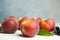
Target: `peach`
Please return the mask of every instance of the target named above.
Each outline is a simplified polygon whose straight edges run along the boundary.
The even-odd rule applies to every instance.
[[[40,28],[43,29],[50,31],[50,25],[43,21],[41,21],[40,24]]]
[[[34,20],[39,24],[40,23],[42,19],[39,17],[35,17],[30,19]],[[40,28],[40,27],[39,26],[39,28]]]
[[[17,30],[19,25],[18,22],[14,16],[10,16],[6,18],[5,18],[2,23],[2,28],[4,33],[13,33]]]
[[[20,29],[20,24],[24,21],[28,19],[30,19],[26,16],[19,18],[18,23],[19,21],[19,28],[17,29]]]
[[[50,31],[52,31],[52,30],[55,26],[55,21],[51,18],[47,18],[49,19],[42,20],[40,23],[40,28],[43,29]]]
[[[46,22],[51,26],[51,30],[54,28],[55,24],[55,23],[54,19],[50,18],[49,18],[46,20],[44,21]]]
[[[40,23],[42,19],[39,17],[35,17],[30,19],[37,21],[39,23]]]
[[[25,37],[26,36],[31,37],[36,35],[39,31],[39,24],[35,22],[37,21],[35,21],[30,19],[26,19],[28,20],[23,21],[20,26],[21,26],[21,31]]]
[[[20,30],[20,27],[21,21],[23,17],[21,17],[17,19],[19,24],[18,30]]]
[[[20,23],[27,19],[29,18],[26,16],[23,17],[22,16],[19,20],[19,24],[22,24]]]

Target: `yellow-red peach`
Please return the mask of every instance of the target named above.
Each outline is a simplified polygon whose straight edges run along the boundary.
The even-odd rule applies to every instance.
[[[28,20],[23,21],[20,26],[21,26],[21,32],[22,32],[24,36],[29,36],[27,37],[35,36],[39,31],[39,24],[35,22],[37,21],[35,21],[30,19],[26,19]]]
[[[17,29],[20,29],[20,24],[24,21],[28,19],[30,19],[26,16],[19,18],[19,22],[18,20],[19,24],[19,28]]]
[[[50,31],[52,31],[52,30],[55,26],[55,21],[51,18],[47,18],[49,19],[42,20],[39,25],[40,25],[40,28],[43,29]]]

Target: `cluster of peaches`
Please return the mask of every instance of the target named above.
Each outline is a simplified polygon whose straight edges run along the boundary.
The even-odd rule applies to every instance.
[[[3,32],[6,33],[13,33],[18,29],[20,29],[23,35],[26,36],[30,36],[28,37],[34,36],[38,33],[40,29],[44,29],[50,32],[52,31],[55,25],[55,23],[54,19],[51,18],[43,19],[39,17],[32,18],[28,18],[27,16],[22,17],[17,20],[14,16],[8,16],[10,17],[6,17],[3,21],[1,25],[2,25]]]

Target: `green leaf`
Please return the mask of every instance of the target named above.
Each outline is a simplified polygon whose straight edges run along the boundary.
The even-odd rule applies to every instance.
[[[38,35],[45,36],[52,36],[53,34],[46,30],[42,29],[40,29]]]
[[[0,32],[2,32],[2,27],[0,27]]]

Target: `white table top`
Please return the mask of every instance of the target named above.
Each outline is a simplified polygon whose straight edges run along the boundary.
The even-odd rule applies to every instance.
[[[15,31],[17,32],[13,34],[8,34],[0,33],[0,40],[59,40],[60,38],[60,36],[55,35],[53,36],[39,36],[37,35],[33,37],[25,37],[21,35],[21,31],[17,30],[19,31]]]

